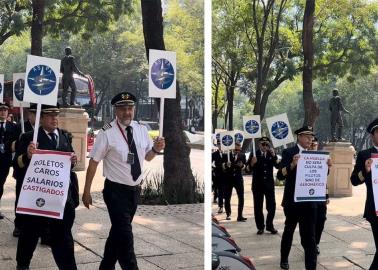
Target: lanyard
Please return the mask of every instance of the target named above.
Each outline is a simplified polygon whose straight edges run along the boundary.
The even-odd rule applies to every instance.
[[[117,125],[121,133],[129,148],[131,151],[131,147],[132,141],[130,145],[125,135],[124,134],[124,133],[117,120]]]

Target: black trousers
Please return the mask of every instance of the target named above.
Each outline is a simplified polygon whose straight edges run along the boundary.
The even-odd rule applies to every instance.
[[[218,201],[218,207],[223,207],[224,203],[224,187],[223,178],[221,175],[215,174],[214,174],[212,178],[213,179],[213,183],[214,199],[217,199]]]
[[[23,182],[21,181],[16,180],[16,192],[15,209],[15,216],[14,223],[15,227],[21,229],[22,225],[22,214],[17,214],[16,211],[17,206],[21,190]]]
[[[230,178],[226,179],[224,194],[225,198],[225,209],[227,216],[231,216],[231,204],[230,204],[233,188],[236,190],[238,198],[238,218],[243,216],[242,215],[242,214],[244,206],[244,187],[243,178],[241,177],[234,177]]]
[[[254,209],[254,213],[256,226],[258,230],[263,230],[265,227],[264,221],[263,206],[264,198],[265,196],[267,214],[266,223],[266,227],[269,228],[273,228],[273,221],[275,214],[276,209],[275,192],[274,187],[272,188],[268,188],[261,187],[257,188],[252,188],[253,195]]]
[[[26,225],[22,230],[18,240],[16,260],[19,267],[29,267],[34,251],[37,245],[41,230],[47,226],[49,226],[51,235],[51,248],[55,262],[60,270],[77,270],[74,254],[74,244],[71,230],[72,228],[75,217],[75,211],[73,208],[66,205],[63,218],[62,220],[36,216],[26,215],[22,215],[22,219]]]
[[[326,223],[327,206],[325,202],[322,202],[318,204],[316,222],[316,244],[318,245],[320,242],[321,236],[324,229],[325,221]]]
[[[372,230],[375,244],[376,248],[376,250],[374,258],[372,263],[369,269],[370,270],[377,270],[378,268],[378,254],[377,250],[378,244],[378,217],[374,217],[373,219],[369,220]]]
[[[137,204],[139,196],[139,191],[136,187],[132,187],[106,180],[105,183],[103,193],[104,200],[107,206],[110,219],[112,225],[105,245],[104,256],[99,269],[102,270],[110,270],[115,269],[116,262],[118,261],[122,269],[133,270],[138,270],[137,262],[134,250],[134,243],[133,239],[132,226],[131,224],[137,208]]]
[[[305,255],[305,266],[306,270],[312,270],[316,269],[317,257],[316,249],[315,232],[316,212],[316,208],[308,207],[307,203],[296,203],[290,207],[284,207],[284,213],[286,217],[284,230],[282,235],[281,244],[281,261],[288,261],[290,250],[292,245],[293,235],[296,227],[299,222],[299,229],[301,240],[301,244],[304,249]]]
[[[0,155],[0,200],[1,200],[4,190],[4,185],[6,181],[6,179],[9,173],[10,167],[10,161],[7,159],[9,158],[3,159],[1,153]]]

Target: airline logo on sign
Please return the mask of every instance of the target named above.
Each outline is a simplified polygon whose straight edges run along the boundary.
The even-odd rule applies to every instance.
[[[274,147],[277,147],[288,144],[294,141],[294,140],[288,119],[286,113],[278,115],[266,119],[268,130]]]
[[[250,116],[243,116],[243,125],[245,138],[257,138],[261,137],[261,127],[260,116],[258,115],[252,115]]]
[[[233,131],[226,131],[221,133],[220,134],[221,150],[230,150],[234,149],[235,145],[234,135],[235,135]]]

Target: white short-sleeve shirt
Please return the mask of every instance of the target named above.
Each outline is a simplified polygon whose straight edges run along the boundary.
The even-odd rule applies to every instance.
[[[125,129],[126,127],[120,124],[121,131],[117,124],[117,120],[113,120],[112,122],[104,126],[104,128],[100,130],[97,136],[92,150],[88,156],[97,162],[103,161],[103,172],[104,176],[111,181],[131,186],[139,185],[142,179],[142,174],[135,182],[132,178],[131,171],[131,165],[127,163],[127,157],[129,152],[129,148],[127,143],[122,135],[121,129],[127,139],[127,135]],[[131,125],[133,132],[133,139],[135,143],[137,151],[141,169],[143,169],[143,164],[146,154],[151,150],[153,145],[145,126],[140,124],[133,120],[130,125]]]

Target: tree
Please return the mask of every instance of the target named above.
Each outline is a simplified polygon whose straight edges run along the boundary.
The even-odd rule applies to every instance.
[[[0,46],[9,38],[14,35],[19,35],[24,30],[31,28],[31,50],[32,54],[42,55],[42,39],[45,33],[49,33],[56,36],[60,35],[62,30],[72,33],[81,33],[88,37],[94,30],[103,31],[107,30],[109,22],[113,20],[118,19],[120,15],[130,10],[130,0],[112,0],[108,1],[86,0],[58,1],[35,0],[29,1],[24,0],[20,1],[6,0],[0,9],[0,18],[4,18],[4,22],[0,26]]]
[[[314,59],[313,36],[314,19],[315,5],[315,0],[307,0],[305,9],[304,13],[303,26],[303,32],[302,36],[303,42],[303,54],[304,58],[303,69],[303,102],[305,114],[304,121],[304,125],[314,126],[316,119],[319,114],[319,106],[314,100],[312,89],[312,84],[313,76],[312,71]]]
[[[167,99],[165,102],[164,125],[164,135],[166,142],[166,147],[164,151],[164,175],[163,192],[169,203],[192,203],[195,199],[195,190],[194,179],[190,165],[190,158],[189,160],[190,149],[186,144],[184,135],[182,129],[182,124],[180,106],[180,92],[179,83],[177,80],[176,91],[176,99]],[[147,59],[149,59],[149,49],[165,50],[165,45],[163,35],[163,24],[161,0],[142,0],[141,3],[143,23],[143,29]]]

